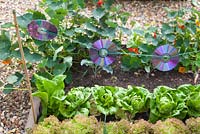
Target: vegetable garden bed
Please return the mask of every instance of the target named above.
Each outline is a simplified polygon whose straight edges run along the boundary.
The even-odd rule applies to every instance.
[[[59,133],[81,134],[88,133],[95,134],[101,133],[108,134],[117,133],[122,134],[147,133],[164,134],[170,133],[174,134],[179,133],[198,133],[199,124],[200,108],[199,100],[200,82],[198,78],[200,69],[200,11],[195,8],[175,10],[165,8],[167,13],[168,21],[164,22],[159,26],[146,25],[141,27],[137,22],[131,22],[132,27],[127,27],[127,22],[131,14],[125,11],[120,5],[116,4],[113,6],[114,0],[93,0],[95,6],[91,7],[89,12],[85,7],[86,4],[84,0],[72,1],[59,1],[43,0],[40,4],[42,11],[29,10],[26,14],[16,17],[16,11],[13,11],[14,19],[15,24],[9,23],[2,24],[2,28],[16,28],[16,36],[5,30],[1,31],[0,40],[2,44],[0,47],[0,57],[2,64],[7,65],[11,64],[12,59],[18,60],[25,72],[27,84],[23,85],[28,88],[30,100],[32,108],[27,125],[27,128],[31,128],[36,121],[36,117],[40,123],[33,129],[33,133]],[[11,75],[6,79],[6,83],[1,82],[1,86],[4,86],[3,92],[8,94],[15,89],[19,90],[21,82],[25,82],[23,74],[18,72]],[[36,68],[35,74],[30,78],[27,69]],[[34,103],[32,96],[39,97],[41,102]],[[129,35],[128,41],[124,44],[123,40]],[[137,122],[132,123],[133,120],[144,119]],[[116,122],[107,123],[111,120]],[[181,121],[186,121],[186,125]],[[40,104],[42,108],[40,112]],[[62,123],[57,120],[63,121]]]

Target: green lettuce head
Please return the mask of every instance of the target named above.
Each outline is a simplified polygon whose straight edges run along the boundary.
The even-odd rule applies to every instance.
[[[167,118],[175,117],[180,119],[184,119],[186,116],[187,112],[187,108],[185,102],[185,100],[183,96],[184,94],[181,90],[177,90],[172,88],[170,88],[166,86],[160,86],[154,89],[154,93],[152,98],[150,101],[150,116],[149,120],[154,123],[155,122],[160,119],[161,120],[163,120]]]
[[[194,86],[194,87],[193,91],[192,89],[187,100],[186,104],[188,108],[188,112],[189,116],[196,117],[200,117],[200,85]]]
[[[91,89],[93,89],[93,96],[96,106],[97,110],[101,113],[105,115],[111,115],[116,113],[118,109],[117,105],[116,104],[116,98],[114,96],[118,89],[114,87],[108,86],[97,86],[97,85]]]
[[[151,97],[151,93],[146,89],[142,87],[130,86],[128,86],[128,90],[125,91],[118,95],[120,97],[116,97],[118,98],[117,101],[118,106],[123,110],[127,112],[131,113],[132,117],[134,117],[136,113],[142,112],[146,111],[149,107],[149,102]]]

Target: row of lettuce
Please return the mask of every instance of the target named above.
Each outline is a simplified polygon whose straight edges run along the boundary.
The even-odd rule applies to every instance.
[[[66,76],[62,75],[57,75],[52,79],[48,79],[38,75],[34,73],[35,82],[37,89],[37,91],[33,93],[33,96],[37,96],[41,99],[42,109],[42,115],[40,119],[41,120],[50,115],[54,115],[61,120],[68,118],[71,118],[78,114],[99,116],[97,115],[113,115],[119,119],[125,119],[132,120],[137,113],[149,112],[149,121],[154,123],[158,120],[162,120],[174,117],[182,120],[188,117],[200,117],[200,85],[182,85],[175,89],[165,86],[159,86],[154,89],[153,93],[150,93],[149,90],[143,87],[133,86],[128,86],[128,88],[105,86],[83,87],[79,87],[73,88],[67,93],[65,93],[65,89],[64,80]]]
[[[51,116],[45,119],[44,122],[39,123],[38,125],[33,128],[33,134],[103,134],[106,126],[106,130],[107,134],[199,134],[200,132],[200,118],[190,118],[186,120],[186,124],[185,124],[180,120],[175,118],[171,118],[164,121],[159,121],[155,123],[157,124],[152,124],[147,121],[143,120],[138,120],[133,123],[123,119],[119,121],[115,122],[109,122],[105,124],[103,123],[105,122],[98,122],[96,118],[93,116],[88,117],[79,115],[78,115],[73,118],[73,119],[69,120],[65,120],[61,122],[54,116]]]
[[[77,69],[77,65],[86,66],[86,69],[90,69],[94,70],[94,74],[103,70],[112,74],[114,66],[98,66],[91,61],[88,51],[92,48],[92,44],[99,39],[108,39],[116,44],[119,53],[123,53],[121,56],[121,68],[125,71],[134,71],[139,69],[143,69],[148,73],[155,69],[152,63],[152,55],[157,47],[168,44],[176,48],[179,53],[179,63],[176,69],[177,69],[182,73],[192,70],[192,72],[197,73],[200,66],[200,44],[200,12],[195,9],[188,9],[172,10],[165,7],[168,21],[163,22],[160,27],[149,24],[142,26],[133,20],[129,21],[132,14],[123,10],[123,6],[118,4],[113,0],[105,0],[98,6],[98,0],[93,0],[93,5],[92,9],[88,11],[88,3],[83,0],[41,0],[40,5],[40,11],[36,10],[29,10],[24,14],[17,17],[21,35],[25,58],[28,63],[28,67],[33,68],[37,68],[37,72],[51,78],[52,75],[67,75],[64,83],[69,84],[73,81],[72,77],[74,68]],[[17,59],[19,63],[22,63],[17,41],[16,34],[10,34],[9,29],[13,29],[14,25],[10,22],[1,25],[0,40],[0,59],[2,63],[7,65],[11,64],[12,59]],[[47,20],[57,27],[58,31],[58,35],[55,39],[48,41],[41,41],[33,39],[29,34],[27,30],[27,26],[31,21],[40,19]],[[6,86],[6,87],[17,86],[15,81],[10,83],[12,84]],[[21,79],[21,73],[20,76],[16,75],[12,76]],[[31,63],[40,63],[33,67]],[[188,19],[184,19],[186,15]]]

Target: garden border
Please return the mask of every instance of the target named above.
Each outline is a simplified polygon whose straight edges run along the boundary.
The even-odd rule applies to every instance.
[[[32,106],[31,109],[30,108],[29,113],[26,124],[25,125],[25,130],[32,129],[34,126],[35,125],[34,120],[32,109]],[[34,108],[34,112],[35,110],[36,117],[40,117],[38,116],[42,113],[40,113],[41,100],[37,97],[33,97],[33,103],[35,107]],[[36,118],[36,122],[38,119],[39,118]]]

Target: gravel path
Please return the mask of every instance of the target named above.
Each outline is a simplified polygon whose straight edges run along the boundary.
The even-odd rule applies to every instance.
[[[137,21],[138,22],[143,25],[145,24],[156,25],[160,24],[163,22],[167,21],[165,9],[164,11],[163,7],[166,7],[172,9],[178,9],[185,8],[189,9],[193,7],[192,3],[191,5],[191,0],[183,1],[176,1],[168,0],[164,1],[158,0],[151,1],[151,2],[147,0],[141,1],[129,1],[122,2],[125,10],[133,14],[132,15],[129,20]],[[200,11],[200,7],[194,7],[197,9]]]
[[[24,133],[24,126],[26,122],[26,120],[30,107],[28,92],[26,91],[15,91],[8,95],[3,94],[1,90],[0,91],[0,134],[6,134],[10,133],[15,134],[20,134]],[[162,8],[162,7],[166,7],[176,9],[183,7],[191,8],[192,6],[190,0],[186,2],[180,1],[181,2],[173,1],[132,1],[127,1],[119,2],[124,5],[124,10],[128,11],[132,13],[130,20],[138,21],[141,25],[142,24],[148,23],[153,25],[163,23],[161,22],[166,21],[165,14],[166,16],[166,14]],[[37,9],[36,5],[38,4],[39,0],[0,0],[0,25],[5,22],[8,22],[13,20],[12,11],[14,8],[18,13],[22,14],[25,13],[25,10],[30,9]],[[15,72],[17,69],[19,72],[19,65],[14,63],[13,63],[8,67],[7,67],[2,70],[1,67],[3,66],[0,62],[0,81],[5,81],[6,77],[11,74]],[[199,9],[200,11],[200,6]]]
[[[0,0],[0,24],[6,21],[6,22],[8,21],[12,21],[13,19],[12,10],[16,10],[16,12],[21,14],[26,13],[24,12],[28,9],[36,9],[37,6],[36,6],[39,2],[41,0]]]

